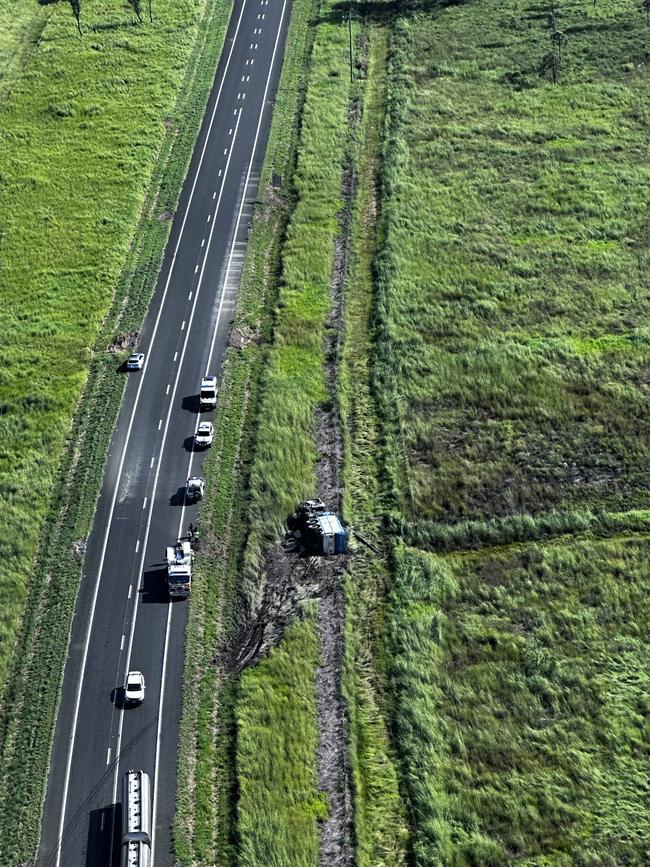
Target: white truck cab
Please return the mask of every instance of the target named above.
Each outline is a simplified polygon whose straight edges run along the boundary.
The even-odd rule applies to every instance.
[[[207,411],[212,410],[216,407],[218,387],[216,375],[209,375],[202,378],[199,399],[201,411]]]

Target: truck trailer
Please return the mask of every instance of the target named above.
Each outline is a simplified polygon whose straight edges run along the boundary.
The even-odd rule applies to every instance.
[[[347,534],[337,515],[328,510],[321,499],[300,502],[295,514],[288,521],[289,528],[303,549],[312,554],[321,555],[347,554],[348,541]]]
[[[122,810],[121,867],[151,867],[151,788],[149,775],[141,770],[128,770],[123,777],[122,798]]]

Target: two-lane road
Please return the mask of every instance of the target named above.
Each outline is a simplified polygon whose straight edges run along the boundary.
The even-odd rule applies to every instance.
[[[177,757],[187,601],[168,602],[163,553],[196,520],[197,506],[185,506],[182,491],[189,475],[200,473],[203,455],[193,450],[191,439],[199,419],[196,397],[202,374],[219,373],[227,343],[248,226],[256,193],[283,51],[289,13],[288,0],[237,0],[206,114],[175,219],[162,270],[138,348],[147,354],[143,371],[132,374],[111,446],[102,491],[89,543],[73,627],[52,754],[37,864],[43,867],[98,867],[118,862],[120,828],[119,779],[129,767],[146,769],[153,781],[154,864],[172,864],[170,829],[175,807]],[[145,703],[138,708],[123,710],[116,699],[129,669],[142,670],[147,686]]]

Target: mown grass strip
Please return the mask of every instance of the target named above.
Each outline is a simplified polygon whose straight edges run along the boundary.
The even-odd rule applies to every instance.
[[[71,619],[81,572],[81,561],[74,551],[88,536],[104,467],[106,454],[122,396],[124,376],[117,372],[119,359],[104,351],[116,334],[140,329],[154,285],[171,224],[160,215],[174,211],[214,74],[229,14],[229,6],[210,3],[196,20],[193,48],[186,61],[184,77],[175,105],[169,107],[167,129],[150,182],[142,213],[109,311],[96,344],[83,397],[74,420],[54,488],[56,495],[45,524],[24,620],[15,654],[16,664],[6,692],[5,711],[2,720],[2,775],[0,779],[0,863],[10,865],[30,857],[36,845],[46,770]]]

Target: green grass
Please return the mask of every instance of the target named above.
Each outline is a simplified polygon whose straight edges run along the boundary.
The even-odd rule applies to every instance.
[[[352,211],[348,276],[345,287],[344,330],[337,388],[342,433],[344,438],[343,519],[376,544],[381,544],[381,527],[376,508],[381,501],[378,459],[379,434],[372,391],[373,317],[373,264],[377,251],[378,188],[387,81],[388,27],[366,26],[357,53],[366,69],[366,79],[355,85],[363,108],[352,159],[357,169],[357,189]],[[398,786],[397,772],[390,744],[384,704],[386,696],[384,671],[385,659],[380,647],[383,629],[381,604],[389,574],[385,562],[359,545],[346,576],[343,691],[348,713],[348,757],[353,793],[353,823],[355,856],[358,867],[385,867],[404,863],[408,830]]]
[[[127,10],[99,0],[85,4],[86,35],[79,40],[67,4],[54,7],[37,51],[33,52],[3,109],[0,143],[2,227],[2,305],[12,313],[4,318],[0,366],[0,495],[3,501],[0,583],[6,601],[0,619],[0,685],[4,684],[42,523],[47,514],[65,438],[87,377],[92,347],[110,303],[135,230],[150,179],[166,134],[163,119],[171,113],[206,5],[177,0],[161,5],[154,25],[135,27]]]
[[[571,508],[603,508],[615,511],[648,506],[644,450],[648,435],[646,370],[650,353],[648,320],[649,228],[646,209],[650,170],[642,156],[649,133],[647,65],[643,61],[649,34],[642,14],[626,1],[598,4],[561,2],[561,27],[569,36],[559,86],[537,76],[536,65],[549,45],[543,9],[527,0],[489,1],[447,6],[433,3],[431,14],[397,22],[390,96],[393,118],[386,165],[387,241],[382,264],[384,318],[381,362],[387,394],[383,413],[401,411],[390,437],[402,456],[391,460],[401,508],[409,516],[447,522]]]
[[[108,447],[122,396],[125,377],[117,371],[119,360],[103,351],[117,333],[140,328],[160,265],[170,223],[159,216],[175,208],[217,62],[229,13],[228,5],[211,4],[203,9],[197,6],[195,24],[187,34],[189,53],[180,85],[170,102],[167,124],[148,183],[148,189],[133,234],[109,310],[96,342],[84,391],[66,441],[45,523],[33,572],[37,577],[30,590],[7,691],[1,731],[0,824],[0,863],[12,865],[31,856],[37,841],[42,796],[69,632],[82,564],[73,551],[74,544],[85,539],[90,529]],[[70,50],[76,63],[76,42],[67,44],[68,18],[58,24],[61,44],[57,57]],[[105,84],[101,76],[86,81],[87,92],[101,91]],[[152,42],[166,38],[171,25],[168,20]],[[110,182],[97,171],[99,184]],[[56,465],[56,454],[48,457]]]
[[[645,809],[650,752],[647,741],[650,646],[647,627],[650,616],[647,537],[600,541],[585,538],[551,545],[526,545],[468,555],[436,556],[401,547],[397,552],[390,625],[394,655],[392,673],[396,697],[396,732],[403,756],[405,781],[414,818],[413,862],[417,865],[499,865],[512,862],[528,865],[613,865],[645,863],[650,842],[650,826]]]
[[[483,0],[398,10],[372,6],[378,21],[391,14],[393,31],[381,202],[383,242],[377,260],[377,338],[374,370],[385,528],[396,541],[387,611],[394,742],[412,831],[409,856],[414,865],[615,865],[647,862],[650,841],[645,809],[649,757],[647,749],[647,489],[646,478],[648,329],[649,170],[642,156],[648,136],[647,26],[638,9],[623,2],[597,4],[560,1],[561,27],[568,37],[558,86],[537,73],[548,47],[547,8],[530,2]]]
[[[350,85],[347,63],[347,27],[329,16],[331,4],[323,3],[315,26],[293,183],[294,204],[282,249],[281,273],[272,344],[266,357],[250,478],[249,531],[240,586],[250,609],[255,610],[264,592],[263,562],[265,545],[278,538],[296,501],[315,492],[315,410],[327,397],[324,372],[324,322],[330,307],[330,286],[335,239],[339,231],[342,168],[347,138]],[[243,675],[236,706],[237,726],[238,846],[241,865],[316,865],[319,851],[319,820],[326,816],[326,798],[317,788],[316,769],[317,730],[314,673],[319,660],[314,616],[291,626],[277,649]]]
[[[0,105],[5,101],[19,77],[20,73],[38,42],[41,32],[48,18],[48,9],[35,2],[17,4],[11,0],[1,0],[0,5]]]
[[[317,731],[314,680],[319,658],[319,651],[315,617],[312,610],[287,629],[280,645],[254,667],[247,670],[241,678],[237,708],[237,763],[240,797],[238,811],[238,827],[240,839],[239,862],[243,867],[272,866],[311,867],[317,863],[319,841],[317,821],[327,815],[326,797],[317,788],[315,758]]]

